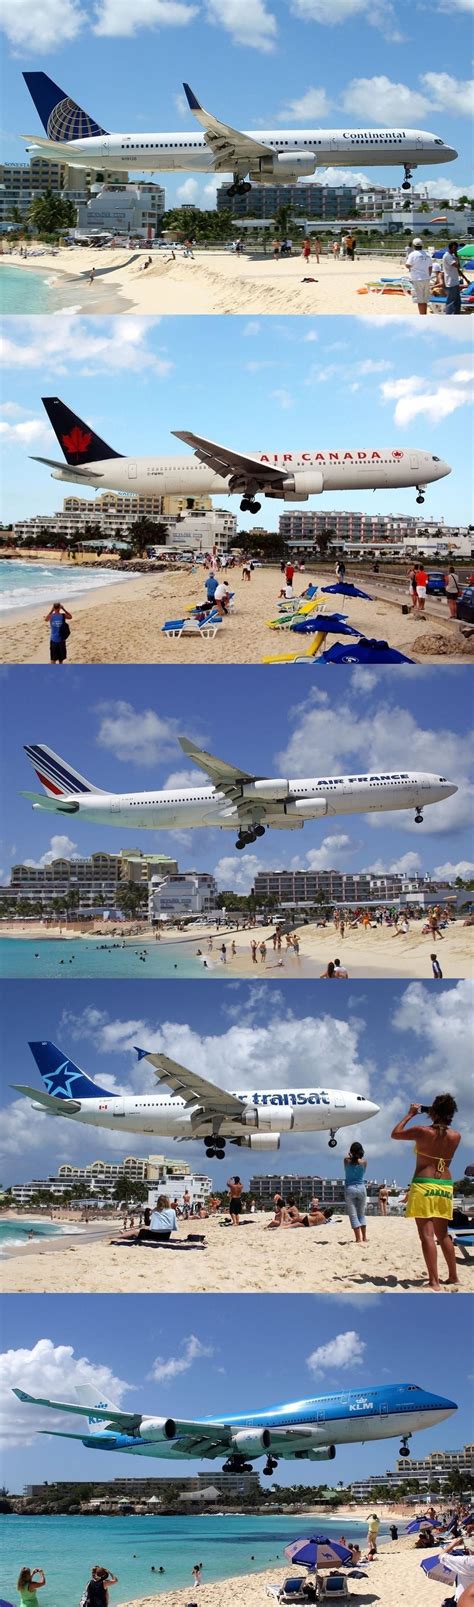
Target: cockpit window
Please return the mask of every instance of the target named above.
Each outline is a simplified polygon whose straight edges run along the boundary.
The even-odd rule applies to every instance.
[[[434,142],[438,145],[443,147],[444,143],[440,138],[435,137],[435,138]]]
[[[440,458],[434,455],[432,455],[432,461],[435,462],[439,462],[440,460]]]
[[[440,776],[439,779],[440,782],[447,782],[447,778]]]
[[[416,1392],[421,1392],[420,1387],[421,1386],[407,1386],[407,1390],[411,1392],[418,1391]]]

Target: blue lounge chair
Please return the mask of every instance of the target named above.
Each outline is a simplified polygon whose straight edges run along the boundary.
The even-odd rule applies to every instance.
[[[318,1596],[319,1600],[338,1599],[346,1598],[350,1595],[346,1576],[341,1573],[333,1573],[326,1576],[321,1577],[318,1582]]]
[[[450,1236],[455,1247],[460,1249],[465,1260],[471,1265],[473,1258],[467,1251],[474,1247],[474,1229],[449,1229]]]
[[[162,633],[174,639],[191,636],[206,639],[213,639],[222,623],[221,617],[216,610],[212,610],[200,619],[189,617],[167,621],[162,628]]]

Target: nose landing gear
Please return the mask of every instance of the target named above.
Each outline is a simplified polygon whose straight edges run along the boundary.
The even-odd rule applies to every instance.
[[[411,189],[411,183],[413,175],[413,171],[409,164],[404,164],[404,169],[405,177],[401,187],[405,191]]]
[[[331,1128],[330,1133],[330,1137],[328,1141],[328,1147],[332,1148],[337,1147],[337,1140],[335,1136],[335,1130]]]
[[[423,504],[425,499],[425,489],[417,485],[417,495],[416,500],[418,504]]]
[[[400,1457],[407,1458],[410,1456],[410,1449],[407,1442],[411,1435],[409,1434],[402,1437],[400,1448]]]
[[[415,818],[415,823],[418,824],[423,823],[423,817],[422,813],[420,809],[417,809],[415,815],[414,820]]]

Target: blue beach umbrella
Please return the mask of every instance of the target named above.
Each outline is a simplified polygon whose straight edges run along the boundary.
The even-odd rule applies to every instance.
[[[474,1567],[474,1559],[460,1549],[450,1554],[451,1562],[450,1567],[442,1560],[441,1556],[437,1555],[424,1559],[421,1563],[421,1567],[428,1578],[432,1578],[444,1584],[452,1586],[459,1571],[465,1585],[467,1584],[469,1575],[472,1579]]]
[[[352,597],[357,598],[361,598],[367,600],[374,600],[371,596],[349,582],[339,582],[332,585],[321,588],[323,593],[340,595],[348,598]]]
[[[453,1573],[445,1567],[441,1561],[439,1556],[435,1555],[425,1559],[421,1563],[421,1567],[426,1577],[449,1586],[453,1585]]]
[[[312,1537],[299,1539],[285,1547],[285,1556],[293,1563],[299,1566],[303,1565],[316,1571],[320,1568],[332,1567],[336,1564],[344,1564],[352,1562],[352,1554],[348,1548],[324,1535],[317,1535]]]
[[[349,626],[345,621],[345,616],[337,614],[317,614],[311,615],[300,621],[294,622],[291,628],[293,632],[301,634],[308,634],[320,632],[335,634],[346,636],[358,637],[360,633],[354,628]]]
[[[407,1534],[418,1533],[422,1527],[426,1527],[433,1529],[436,1527],[442,1527],[441,1521],[436,1519],[431,1519],[423,1516],[413,1520],[407,1525],[405,1532]]]
[[[315,664],[321,663],[376,664],[401,663],[412,663],[413,661],[395,649],[390,648],[386,641],[361,637],[359,641],[353,645],[348,645],[335,643],[328,649],[324,651],[314,660]]]

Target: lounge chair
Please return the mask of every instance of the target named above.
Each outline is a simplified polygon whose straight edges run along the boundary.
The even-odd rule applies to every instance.
[[[320,608],[324,606],[324,600],[316,594],[313,599],[301,601],[296,608],[294,603],[289,605],[284,613],[282,612],[274,619],[267,621],[268,628],[275,630],[284,630],[291,629],[297,621],[308,618]]]
[[[346,1576],[341,1573],[332,1573],[326,1576],[321,1576],[318,1582],[318,1599],[323,1601],[329,1599],[338,1599],[346,1598],[350,1595]]]
[[[474,1245],[474,1229],[449,1229],[450,1237],[455,1247],[460,1249],[465,1260],[471,1265],[473,1258],[468,1252]]]
[[[162,633],[173,639],[178,639],[189,636],[200,637],[204,639],[213,639],[222,623],[221,617],[215,609],[200,619],[190,617],[167,621],[162,628]]]
[[[303,1586],[308,1582],[306,1576],[302,1577],[299,1576],[287,1578],[280,1587],[276,1586],[267,1586],[267,1594],[272,1597],[275,1602],[282,1604],[299,1603],[308,1603],[308,1597],[303,1594]]]
[[[326,633],[321,631],[316,634],[305,652],[293,652],[284,654],[269,656],[265,656],[262,661],[263,664],[282,664],[286,663],[303,664],[315,659],[326,638]]]

